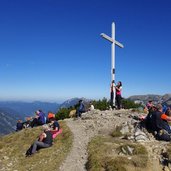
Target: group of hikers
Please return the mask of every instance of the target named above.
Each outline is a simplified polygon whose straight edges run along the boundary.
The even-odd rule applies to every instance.
[[[26,122],[22,122],[21,120],[18,120],[17,125],[16,131],[19,131],[25,128],[31,127],[32,128],[36,126],[42,126],[43,132],[39,135],[37,139],[29,148],[26,153],[26,157],[33,155],[37,151],[41,148],[47,148],[53,145],[53,139],[57,137],[57,135],[61,133],[62,131],[58,122],[55,117],[55,116],[56,115],[51,112],[49,112],[47,118],[46,118],[45,114],[42,110],[38,110],[35,112],[35,116],[36,117],[32,118],[33,117],[27,118]]]
[[[147,110],[148,110],[148,114],[144,120],[145,125],[146,129],[154,135],[156,139],[161,140],[167,141],[171,141],[171,128],[169,124],[169,123],[171,120],[171,108],[164,105],[163,106],[160,104],[154,105],[152,100],[149,100],[149,101],[146,106]]]
[[[51,116],[52,112],[49,112],[47,118],[45,114],[42,110],[38,110],[35,112],[35,116],[33,117],[27,117],[25,122],[23,122],[20,120],[18,120],[16,127],[16,131],[19,131],[23,129],[24,128],[32,127],[33,129],[33,127],[43,125],[50,122],[50,117],[48,116]]]
[[[61,131],[60,126],[58,122],[55,118],[55,114],[51,112],[49,112],[47,118],[46,117],[42,110],[37,110],[35,113],[35,117],[27,120],[26,122],[22,122],[21,120],[18,121],[17,126],[17,131],[21,130],[23,127],[28,128],[26,127],[31,127],[32,128],[36,126],[42,125],[43,131],[39,136],[37,140],[33,143],[27,151],[25,156],[29,156],[33,154],[38,150],[41,148],[46,148],[52,146],[53,142],[53,140],[57,135],[61,133]],[[154,105],[152,100],[149,100],[145,108],[148,112],[147,116],[144,118],[142,122],[146,129],[154,135],[157,140],[171,141],[171,128],[169,124],[170,121],[171,123],[171,108],[169,107],[163,106],[160,104]],[[85,106],[82,99],[81,101],[80,99],[76,112],[76,116],[77,118],[81,117],[82,113],[86,112]],[[94,107],[92,103],[90,103],[90,107],[89,110],[94,110]],[[121,88],[122,83],[119,83]],[[121,93],[117,95],[121,96]]]
[[[57,137],[56,136],[60,134],[61,132],[62,134],[62,129],[61,129],[59,124],[55,119],[55,117],[52,117],[49,124],[46,124],[42,125],[43,132],[38,136],[37,140],[35,140],[35,141],[29,148],[26,152],[26,157],[30,156],[36,153],[39,149],[43,148],[47,148],[52,146],[53,142],[53,139]]]
[[[32,128],[38,126],[42,126],[43,132],[39,135],[37,139],[29,148],[26,153],[26,157],[33,155],[37,151],[42,148],[47,148],[51,146],[52,146],[54,138],[61,133],[62,133],[62,129],[61,129],[59,124],[57,120],[56,119],[55,114],[51,112],[48,113],[47,118],[45,114],[42,110],[37,110],[35,113],[35,117],[28,117],[25,122],[23,122],[20,120],[18,120],[16,127],[16,131],[19,131],[23,129],[24,128]],[[82,99],[81,101],[80,99],[76,112],[76,117],[79,118],[81,117],[82,113],[86,112],[85,106]],[[93,104],[91,102],[89,110],[93,110],[94,108]]]

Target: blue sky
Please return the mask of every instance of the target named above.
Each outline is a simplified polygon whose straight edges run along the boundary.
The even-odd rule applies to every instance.
[[[0,100],[28,100],[55,101],[59,102],[74,97],[83,97],[96,99],[105,97],[109,98],[109,91],[111,75],[111,47],[110,43],[100,37],[101,32],[111,35],[111,24],[113,20],[116,25],[116,39],[124,44],[124,49],[116,48],[116,81],[123,81],[123,96],[127,97],[131,95],[142,94],[161,94],[170,93],[171,83],[170,75],[171,55],[171,0],[71,0],[1,0],[0,5]]]

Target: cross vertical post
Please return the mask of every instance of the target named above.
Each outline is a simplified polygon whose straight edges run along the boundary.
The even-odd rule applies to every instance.
[[[111,107],[114,108],[115,108],[115,93],[116,95],[115,86],[115,44],[121,48],[125,47],[122,44],[115,40],[115,24],[116,23],[112,22],[112,34],[110,38],[108,35],[107,35],[103,33],[101,33],[101,36],[105,39],[111,42],[112,43],[111,46],[111,85],[110,90],[111,88],[110,93],[110,99]]]

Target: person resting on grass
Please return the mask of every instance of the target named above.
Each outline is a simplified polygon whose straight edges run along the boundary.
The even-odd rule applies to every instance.
[[[56,137],[61,129],[60,130],[60,126],[58,122],[55,118],[51,118],[50,121],[51,132],[52,134],[53,139]]]
[[[26,153],[26,157],[31,155],[35,153],[36,153],[36,151],[42,148],[47,148],[52,146],[53,138],[52,139],[52,134],[48,125],[44,124],[46,125],[41,126],[43,127],[43,131],[40,135],[38,139],[38,140],[35,141],[27,151]]]

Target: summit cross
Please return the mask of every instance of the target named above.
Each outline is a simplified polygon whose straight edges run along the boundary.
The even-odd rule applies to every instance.
[[[115,45],[119,46],[121,48],[125,47],[119,42],[115,40],[115,24],[116,23],[112,22],[112,35],[111,37],[103,33],[100,34],[102,38],[106,39],[107,40],[112,43],[111,46],[111,87],[110,98],[110,102],[113,109],[115,106],[115,96],[116,92],[114,87],[115,81]]]

